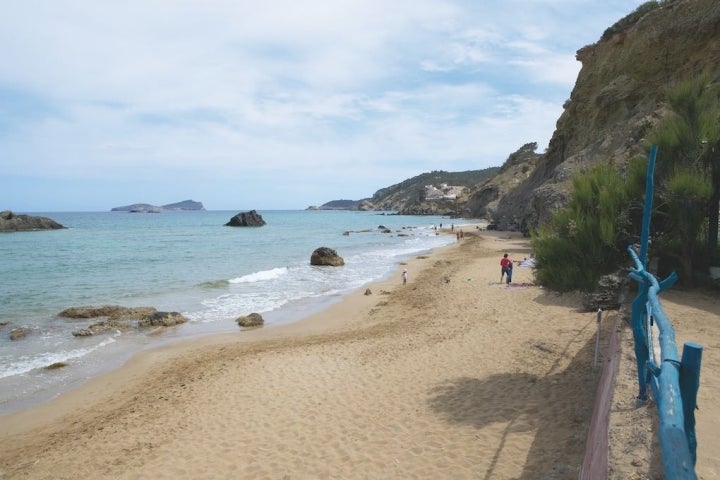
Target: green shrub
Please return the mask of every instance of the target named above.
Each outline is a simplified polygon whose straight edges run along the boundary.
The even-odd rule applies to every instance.
[[[532,246],[536,256],[536,278],[540,284],[555,291],[569,291],[573,290],[594,291],[601,275],[615,271],[622,264],[627,262],[626,247],[628,243],[629,220],[628,209],[628,191],[623,179],[610,163],[596,165],[591,171],[573,178],[573,188],[568,205],[554,214],[550,223],[542,226],[532,235]]]

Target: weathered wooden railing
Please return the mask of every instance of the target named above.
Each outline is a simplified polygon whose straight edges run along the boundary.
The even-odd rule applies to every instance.
[[[660,282],[646,270],[650,221],[654,185],[653,178],[657,147],[653,146],[650,152],[646,183],[646,192],[639,255],[631,245],[627,248],[635,265],[628,276],[638,282],[638,294],[632,304],[632,327],[638,371],[639,391],[638,399],[647,401],[649,384],[656,403],[659,419],[659,438],[665,475],[669,479],[697,479],[694,469],[696,459],[695,412],[702,352],[702,347],[694,343],[685,343],[681,361],[678,356],[673,328],[662,308],[658,295],[676,282],[677,276],[674,272],[667,278]],[[655,325],[658,331],[659,355],[655,350],[653,334]]]

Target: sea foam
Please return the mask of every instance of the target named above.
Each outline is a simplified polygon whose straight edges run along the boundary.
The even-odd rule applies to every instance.
[[[46,352],[38,355],[26,355],[11,363],[2,362],[0,366],[0,378],[10,377],[16,375],[21,375],[36,369],[47,367],[56,363],[64,362],[83,357],[103,347],[115,342],[115,338],[109,337],[99,343],[91,347],[85,348],[80,348],[67,351]],[[116,336],[121,333],[117,332]]]
[[[260,271],[245,275],[229,280],[229,283],[237,284],[240,283],[251,283],[263,281],[272,280],[277,278],[288,273],[288,267],[283,267],[281,268],[275,268],[268,270]]]

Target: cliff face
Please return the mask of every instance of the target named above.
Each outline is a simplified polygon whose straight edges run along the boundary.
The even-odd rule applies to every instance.
[[[598,42],[580,49],[576,54],[582,68],[564,112],[558,121],[547,152],[538,162],[536,167],[520,185],[500,198],[494,216],[501,228],[515,228],[525,231],[550,218],[551,213],[566,202],[571,176],[595,163],[610,160],[621,167],[633,156],[644,154],[642,143],[644,137],[661,117],[665,90],[681,81],[707,73],[717,82],[720,69],[720,2],[716,0],[668,0],[642,14],[630,15],[608,30]]]
[[[478,184],[482,184],[493,177],[499,170],[496,166],[482,170],[476,170],[460,172],[435,171],[422,174],[386,188],[379,190],[369,199],[360,202],[359,210],[395,211],[401,214],[412,215],[441,215],[458,216],[466,213],[465,206],[468,199],[468,192]],[[463,192],[451,199],[431,199],[425,197],[426,187],[430,185],[439,186],[443,184],[463,187]]]
[[[537,143],[528,143],[510,155],[494,176],[483,183],[476,186],[472,191],[462,213],[471,217],[478,218],[497,219],[496,211],[502,198],[524,183],[532,174],[537,167],[542,155],[535,152],[537,148]]]

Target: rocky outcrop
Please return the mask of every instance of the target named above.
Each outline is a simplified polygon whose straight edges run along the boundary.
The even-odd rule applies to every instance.
[[[19,327],[12,329],[9,334],[10,341],[14,341],[22,339],[26,337],[30,332],[30,328],[26,327]]]
[[[182,324],[187,322],[187,318],[178,312],[167,312],[157,311],[147,315],[138,320],[138,327],[142,328],[158,326],[167,327]]]
[[[93,323],[84,328],[77,329],[71,333],[77,337],[91,336],[112,331],[124,331],[155,326],[169,327],[187,322],[187,318],[177,312],[164,312],[158,311],[153,307],[142,307],[132,308],[114,305],[108,305],[99,307],[88,306],[72,307],[60,312],[57,316],[73,319],[87,319],[102,318],[102,320]]]
[[[619,309],[622,303],[622,294],[627,283],[626,279],[628,275],[605,275],[599,281],[599,286],[597,292],[583,294],[582,304],[585,311],[595,311],[599,309],[606,310],[615,310]]]
[[[0,232],[11,232],[24,231],[45,230],[62,229],[66,227],[46,217],[23,215],[16,214],[11,211],[8,210],[0,212]]]
[[[533,142],[524,145],[508,157],[497,173],[491,178],[473,189],[463,209],[464,213],[473,218],[484,218],[498,222],[497,211],[500,200],[507,194],[524,182],[530,176],[537,166],[543,155],[536,153],[537,143]],[[506,230],[512,229],[513,225],[500,225],[501,229]]]
[[[78,337],[84,337],[96,335],[118,330],[123,331],[132,328],[128,325],[120,322],[112,321],[101,321],[89,325],[85,328],[78,329],[72,332],[72,335]]]
[[[462,207],[467,200],[467,194],[471,189],[492,177],[499,170],[498,166],[481,170],[477,170],[458,172],[434,171],[422,174],[399,183],[379,190],[369,199],[359,201],[358,210],[367,211],[393,211],[403,215],[437,215],[458,216],[462,214]],[[428,198],[427,193],[428,186],[442,186],[444,185],[461,188],[462,192],[453,198]]]
[[[319,247],[312,253],[310,261],[310,265],[321,266],[340,266],[344,265],[344,259],[338,255],[336,251],[330,248],[326,247]]]
[[[265,225],[266,223],[260,214],[258,214],[255,210],[251,210],[251,211],[239,213],[231,218],[229,222],[225,224],[225,226],[240,227],[257,227]]]
[[[256,313],[251,313],[250,315],[238,317],[235,322],[241,327],[245,328],[256,327],[262,326],[264,323],[264,319],[260,314]]]
[[[513,225],[525,232],[550,218],[553,211],[566,204],[572,175],[596,163],[611,161],[621,169],[631,157],[644,154],[642,140],[661,117],[665,93],[668,88],[682,80],[696,77],[705,72],[716,75],[720,64],[720,3],[715,0],[667,0],[663,2],[649,2],[607,30],[598,42],[578,50],[577,58],[583,65],[545,155],[525,181],[499,200],[495,217],[501,229]]]
[[[71,307],[62,311],[57,315],[60,317],[75,319],[86,319],[104,317],[112,321],[116,320],[120,321],[138,319],[157,311],[154,307],[125,307],[117,305],[107,305],[98,307],[92,306],[87,306]]]
[[[60,361],[62,362],[55,362],[45,367],[46,370],[54,370],[66,367],[68,364],[65,362]]]

